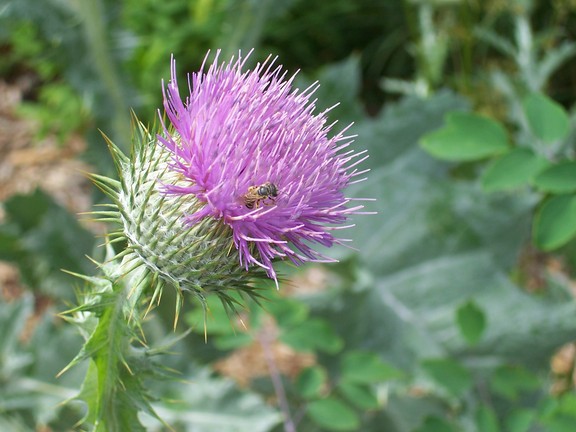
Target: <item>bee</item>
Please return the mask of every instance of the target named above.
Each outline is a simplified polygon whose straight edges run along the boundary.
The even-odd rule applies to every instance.
[[[278,189],[276,185],[270,182],[267,182],[263,184],[258,186],[250,186],[247,193],[242,197],[245,205],[248,209],[258,208],[261,202],[268,204],[273,203],[278,195]]]

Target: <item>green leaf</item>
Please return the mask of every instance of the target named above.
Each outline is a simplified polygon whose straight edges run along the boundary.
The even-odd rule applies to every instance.
[[[485,405],[481,405],[476,414],[476,418],[477,430],[484,432],[499,432],[500,429],[497,416],[493,409]]]
[[[9,302],[2,302],[2,307],[0,307],[0,372],[6,372],[3,368],[8,367],[10,354],[13,354],[18,340],[21,335],[26,324],[33,312],[33,301],[32,296],[24,296],[17,301]]]
[[[295,383],[295,387],[299,395],[305,398],[309,398],[318,397],[326,383],[327,377],[326,371],[322,368],[318,366],[312,366],[302,370],[298,376]]]
[[[306,320],[309,314],[309,308],[304,303],[285,297],[279,297],[272,301],[266,304],[266,308],[274,317],[280,327],[286,327],[298,324]]]
[[[0,260],[22,262],[26,259],[26,252],[21,248],[19,232],[11,227],[4,225],[0,225]]]
[[[441,387],[445,389],[454,396],[459,397],[463,395],[472,385],[472,377],[469,371],[456,361],[451,359],[429,359],[422,362],[422,367],[429,376]]]
[[[342,360],[341,373],[341,378],[343,382],[352,383],[368,384],[402,377],[403,373],[399,370],[384,362],[374,353],[355,351],[347,352]]]
[[[508,148],[508,143],[506,131],[501,124],[491,119],[473,113],[453,112],[447,115],[446,124],[443,128],[427,134],[420,141],[423,148],[437,158],[450,161],[473,161],[505,152]]]
[[[546,96],[540,93],[532,93],[523,99],[523,104],[524,112],[531,130],[537,137],[547,143],[554,142],[565,138],[569,130],[569,118],[562,106]]]
[[[566,161],[552,166],[540,173],[535,179],[535,186],[546,192],[557,194],[568,193],[576,191],[576,162]]]
[[[379,407],[378,399],[373,390],[373,389],[365,385],[359,385],[345,382],[341,382],[337,388],[348,401],[359,409],[364,410],[373,410]]]
[[[513,412],[506,420],[506,431],[513,432],[528,432],[534,422],[535,418],[535,411],[527,409],[522,409]]]
[[[360,420],[356,412],[347,405],[335,398],[330,397],[328,398],[314,401],[308,404],[308,414],[312,420],[320,426],[332,431],[351,431],[358,430],[360,424]]]
[[[15,195],[6,200],[5,205],[7,223],[0,228],[0,257],[12,260],[18,265],[24,282],[32,289],[36,289],[53,296],[71,300],[73,292],[69,288],[73,277],[65,274],[62,269],[85,274],[94,273],[94,265],[84,257],[92,252],[94,236],[79,224],[76,217],[58,204],[50,196],[38,189],[29,195]],[[5,249],[12,247],[12,251]]]
[[[182,430],[200,432],[232,431],[237,432],[271,432],[282,420],[281,414],[263,400],[261,396],[248,389],[241,389],[235,382],[230,379],[215,377],[212,368],[200,368],[196,365],[182,379],[179,384],[168,387],[170,399],[164,397],[161,403],[164,418],[169,420],[171,425],[187,425]],[[151,426],[146,430],[155,431],[163,430],[170,431],[170,427],[160,428],[155,421],[156,427]]]
[[[444,420],[435,416],[430,416],[425,419],[425,422],[414,432],[454,432],[454,429],[451,424]]]
[[[562,195],[555,196],[546,201],[538,210],[535,216],[533,232],[533,238],[535,245],[545,251],[550,251],[564,245],[576,235],[576,195]]]
[[[364,112],[363,108],[359,102],[358,96],[361,91],[360,87],[362,70],[361,61],[361,56],[356,55],[352,55],[340,62],[331,64],[319,70],[319,74],[313,78],[322,83],[316,94],[319,109],[326,109],[330,107],[334,107],[329,114],[330,118],[338,119],[345,122],[352,121],[356,121],[364,116]],[[312,84],[313,80],[309,80],[299,88],[305,88]],[[303,77],[297,76],[297,83],[303,79]]]
[[[238,332],[235,334],[227,334],[217,335],[214,339],[214,346],[220,350],[224,350],[222,351],[237,349],[250,345],[254,340],[253,336],[247,333]]]
[[[223,304],[217,296],[207,296],[205,308],[198,304],[191,312],[186,314],[186,320],[190,327],[193,331],[202,334],[206,331],[208,335],[233,336],[238,335],[238,330],[231,321],[231,317]]]
[[[100,268],[104,276],[89,278],[92,283],[92,291],[87,291],[81,299],[79,306],[69,311],[67,320],[79,324],[86,341],[80,351],[61,373],[85,360],[90,360],[81,392],[76,398],[86,403],[86,414],[82,422],[93,427],[94,431],[146,430],[140,422],[139,413],[145,413],[159,420],[151,405],[152,398],[145,383],[146,378],[166,376],[166,369],[152,360],[152,356],[165,351],[167,347],[145,347],[139,338],[145,309],[139,309],[142,300],[141,293],[127,287],[137,287],[141,280],[141,275],[137,273],[119,273],[120,260],[108,258]],[[123,274],[122,278],[112,278],[111,274]]]
[[[548,432],[574,432],[575,421],[574,417],[567,416],[563,415],[559,415],[552,418],[540,421],[546,428],[545,430]]]
[[[23,232],[31,230],[37,227],[53,205],[52,199],[38,188],[32,194],[26,195],[15,195],[6,201],[5,206],[9,218],[18,224],[18,225]]]
[[[511,400],[516,400],[522,392],[527,391],[535,390],[539,388],[540,384],[536,376],[521,366],[511,366],[507,365],[499,368],[494,372],[490,379],[490,388],[496,393]]]
[[[462,335],[468,343],[473,344],[477,343],[480,339],[484,331],[486,324],[486,318],[481,308],[473,301],[469,301],[460,306],[456,311],[456,321]]]
[[[336,353],[343,347],[343,340],[336,334],[331,326],[326,321],[316,318],[303,322],[296,326],[284,330],[280,337],[283,342],[300,351],[312,351],[319,350],[328,353]]]
[[[559,401],[558,411],[563,414],[571,416],[576,418],[576,395],[571,393],[567,393],[563,395]]]
[[[38,298],[29,292],[23,292],[16,298],[9,299],[0,295],[0,364],[1,389],[0,394],[0,430],[12,432],[38,430],[41,424],[45,425],[50,424],[50,430],[75,430],[74,424],[80,420],[82,414],[79,406],[73,407],[62,405],[62,399],[71,396],[71,392],[79,387],[83,372],[80,368],[56,379],[57,374],[80,347],[81,338],[73,326],[63,324],[62,320],[55,319],[53,307],[38,310]],[[25,420],[22,428],[17,423],[5,422],[11,418],[15,420],[19,418]],[[34,326],[29,324],[34,320]]]
[[[517,148],[496,159],[486,170],[482,176],[482,185],[485,191],[490,192],[514,189],[529,184],[535,176],[550,164],[547,160],[535,154],[530,150],[523,148]]]

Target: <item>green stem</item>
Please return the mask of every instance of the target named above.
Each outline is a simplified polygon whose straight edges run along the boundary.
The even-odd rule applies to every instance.
[[[138,340],[138,330],[142,320],[141,300],[142,296],[142,274],[138,268],[128,273],[123,273],[121,264],[116,271],[106,273],[107,277],[102,280],[109,284],[106,289],[96,290],[85,298],[85,307],[89,306],[97,322],[81,352],[80,358],[89,358],[90,362],[79,398],[85,402],[88,410],[86,422],[94,426],[93,432],[101,432],[145,431],[137,417],[141,410],[155,416],[149,404],[148,394],[142,378],[149,372],[141,367],[147,363],[147,353],[132,347],[132,343]],[[112,261],[104,265],[109,267],[116,264]]]
[[[118,405],[116,393],[123,390],[119,387],[120,381],[114,377],[118,377],[122,376],[121,369],[125,360],[126,348],[131,338],[127,334],[125,327],[129,326],[124,311],[124,305],[128,299],[128,287],[121,283],[118,297],[114,305],[110,310],[109,325],[106,332],[108,335],[108,349],[105,353],[105,358],[103,362],[103,366],[99,372],[99,383],[101,383],[101,388],[102,402],[99,407],[103,410],[100,414],[105,419],[106,430],[113,430],[112,425],[120,424],[119,420],[120,416],[117,411]]]
[[[123,149],[128,149],[130,141],[130,123],[129,110],[124,98],[124,94],[120,80],[107,44],[107,37],[101,0],[83,0],[78,2],[80,14],[82,16],[88,44],[90,50],[93,58],[95,67],[105,87],[107,95],[111,101],[113,109],[112,119],[112,124],[115,134],[115,141]]]
[[[77,390],[56,385],[46,382],[30,378],[21,378],[16,381],[17,388],[21,390],[27,390],[51,396],[54,396],[63,399],[70,399],[76,395]]]

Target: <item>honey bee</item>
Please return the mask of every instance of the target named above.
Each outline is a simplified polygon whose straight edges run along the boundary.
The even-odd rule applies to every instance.
[[[273,203],[278,195],[278,189],[276,185],[270,182],[267,182],[259,186],[250,186],[247,193],[242,197],[245,205],[248,209],[258,208],[262,201],[266,204]]]

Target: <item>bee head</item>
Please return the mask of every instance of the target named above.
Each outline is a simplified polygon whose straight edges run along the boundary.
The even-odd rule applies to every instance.
[[[270,182],[266,182],[258,188],[258,194],[262,196],[273,197],[277,197],[278,193],[278,189],[277,189],[276,185]]]

